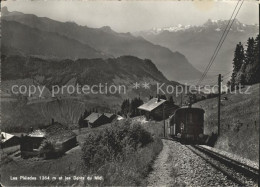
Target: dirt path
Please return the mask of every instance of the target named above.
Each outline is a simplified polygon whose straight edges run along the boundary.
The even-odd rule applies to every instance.
[[[175,182],[173,177],[174,173],[174,171],[171,161],[171,150],[169,145],[169,141],[165,140],[161,140],[163,141],[163,149],[160,154],[159,154],[157,159],[156,159],[154,164],[152,173],[150,173],[147,179],[147,185],[150,186],[173,186]]]

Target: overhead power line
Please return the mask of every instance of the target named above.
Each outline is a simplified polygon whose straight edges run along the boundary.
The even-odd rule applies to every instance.
[[[239,9],[237,10],[237,7],[238,7],[240,0],[239,0],[237,4],[236,5],[235,9],[234,9],[230,18],[228,24],[227,24],[225,29],[224,32],[223,32],[219,42],[211,58],[209,63],[206,68],[202,76],[198,82],[197,85],[199,85],[203,80],[206,76],[214,61],[217,55],[225,40],[234,22],[237,15],[241,8],[244,2],[244,0],[242,2],[240,5]],[[231,21],[233,16],[234,14],[236,15],[235,16],[233,19],[232,23]],[[236,11],[236,10],[238,11],[236,12]],[[230,25],[230,21],[231,23]],[[237,12],[235,13],[237,14],[234,13]]]
[[[226,27],[223,33],[222,34],[222,35],[214,52],[211,58],[209,63],[206,68],[201,78],[198,83],[199,85],[205,77],[206,75],[213,63],[213,58],[214,60],[215,55],[220,48],[219,47],[221,44],[222,40],[224,37],[228,28],[229,28],[229,25],[236,10],[239,3],[239,0],[238,3],[236,5],[235,9],[234,9],[227,25],[226,26]]]

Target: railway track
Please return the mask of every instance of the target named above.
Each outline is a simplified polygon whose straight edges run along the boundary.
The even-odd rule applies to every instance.
[[[227,178],[240,186],[257,186],[258,179],[259,175],[259,170],[255,168],[239,162],[230,158],[210,150],[198,145],[186,145],[186,147],[190,149],[194,153],[202,158],[213,167],[223,173]]]

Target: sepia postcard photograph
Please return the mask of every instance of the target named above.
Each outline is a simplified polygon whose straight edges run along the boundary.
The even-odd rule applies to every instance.
[[[194,187],[259,186],[259,166],[260,80],[259,17],[260,3],[256,0],[109,0],[5,0],[1,2],[0,31],[0,51],[1,57],[0,70],[0,94],[0,187],[19,186],[134,186],[176,187],[181,186]]]

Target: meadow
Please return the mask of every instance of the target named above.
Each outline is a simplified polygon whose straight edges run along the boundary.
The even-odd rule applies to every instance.
[[[153,161],[162,149],[162,142],[159,136],[158,129],[162,129],[162,123],[141,124],[135,124],[135,131],[131,128],[126,128],[128,125],[133,127],[133,122],[125,120],[117,124],[107,124],[94,129],[83,128],[79,131],[75,130],[79,144],[80,145],[65,153],[61,158],[44,160],[40,158],[35,158],[23,159],[18,156],[12,156],[9,161],[1,165],[1,180],[4,185],[11,186],[19,185],[26,186],[44,186],[48,185],[57,186],[64,186],[109,185],[141,185],[145,178],[151,170]],[[94,145],[96,141],[96,147],[100,148],[101,147],[106,148],[104,142],[107,139],[101,134],[114,131],[114,138],[110,139],[113,145],[110,150],[116,151],[119,144],[126,147],[119,152],[118,157],[104,155],[98,158],[97,155],[90,151],[92,157],[96,158],[92,164],[86,164],[84,157],[87,153],[83,151],[86,146]],[[123,130],[129,132],[120,137],[128,137],[133,136],[132,140],[139,136],[138,140],[131,143],[126,141],[122,144],[123,141],[117,141],[122,131],[119,130],[124,126]],[[19,180],[19,176],[36,177],[37,180]],[[90,144],[90,137],[103,137],[103,142],[98,140],[97,139]],[[87,180],[92,176],[102,177],[99,180]],[[149,140],[141,139],[144,134]],[[17,177],[18,180],[13,180],[9,177]],[[63,179],[59,181],[59,177],[63,177]],[[79,180],[83,178],[85,180]],[[148,128],[150,132],[147,131]],[[100,159],[105,161],[100,161]]]
[[[221,121],[220,136],[216,142],[215,147],[238,155],[252,160],[258,162],[259,156],[259,90],[259,84],[251,86],[249,90],[250,94],[241,94],[239,93],[235,94],[227,93],[222,95],[221,106]],[[204,133],[209,134],[213,132],[217,133],[217,98],[213,98],[198,102],[193,106],[196,107],[203,108],[205,111],[205,122]],[[248,87],[241,90],[245,92]]]

